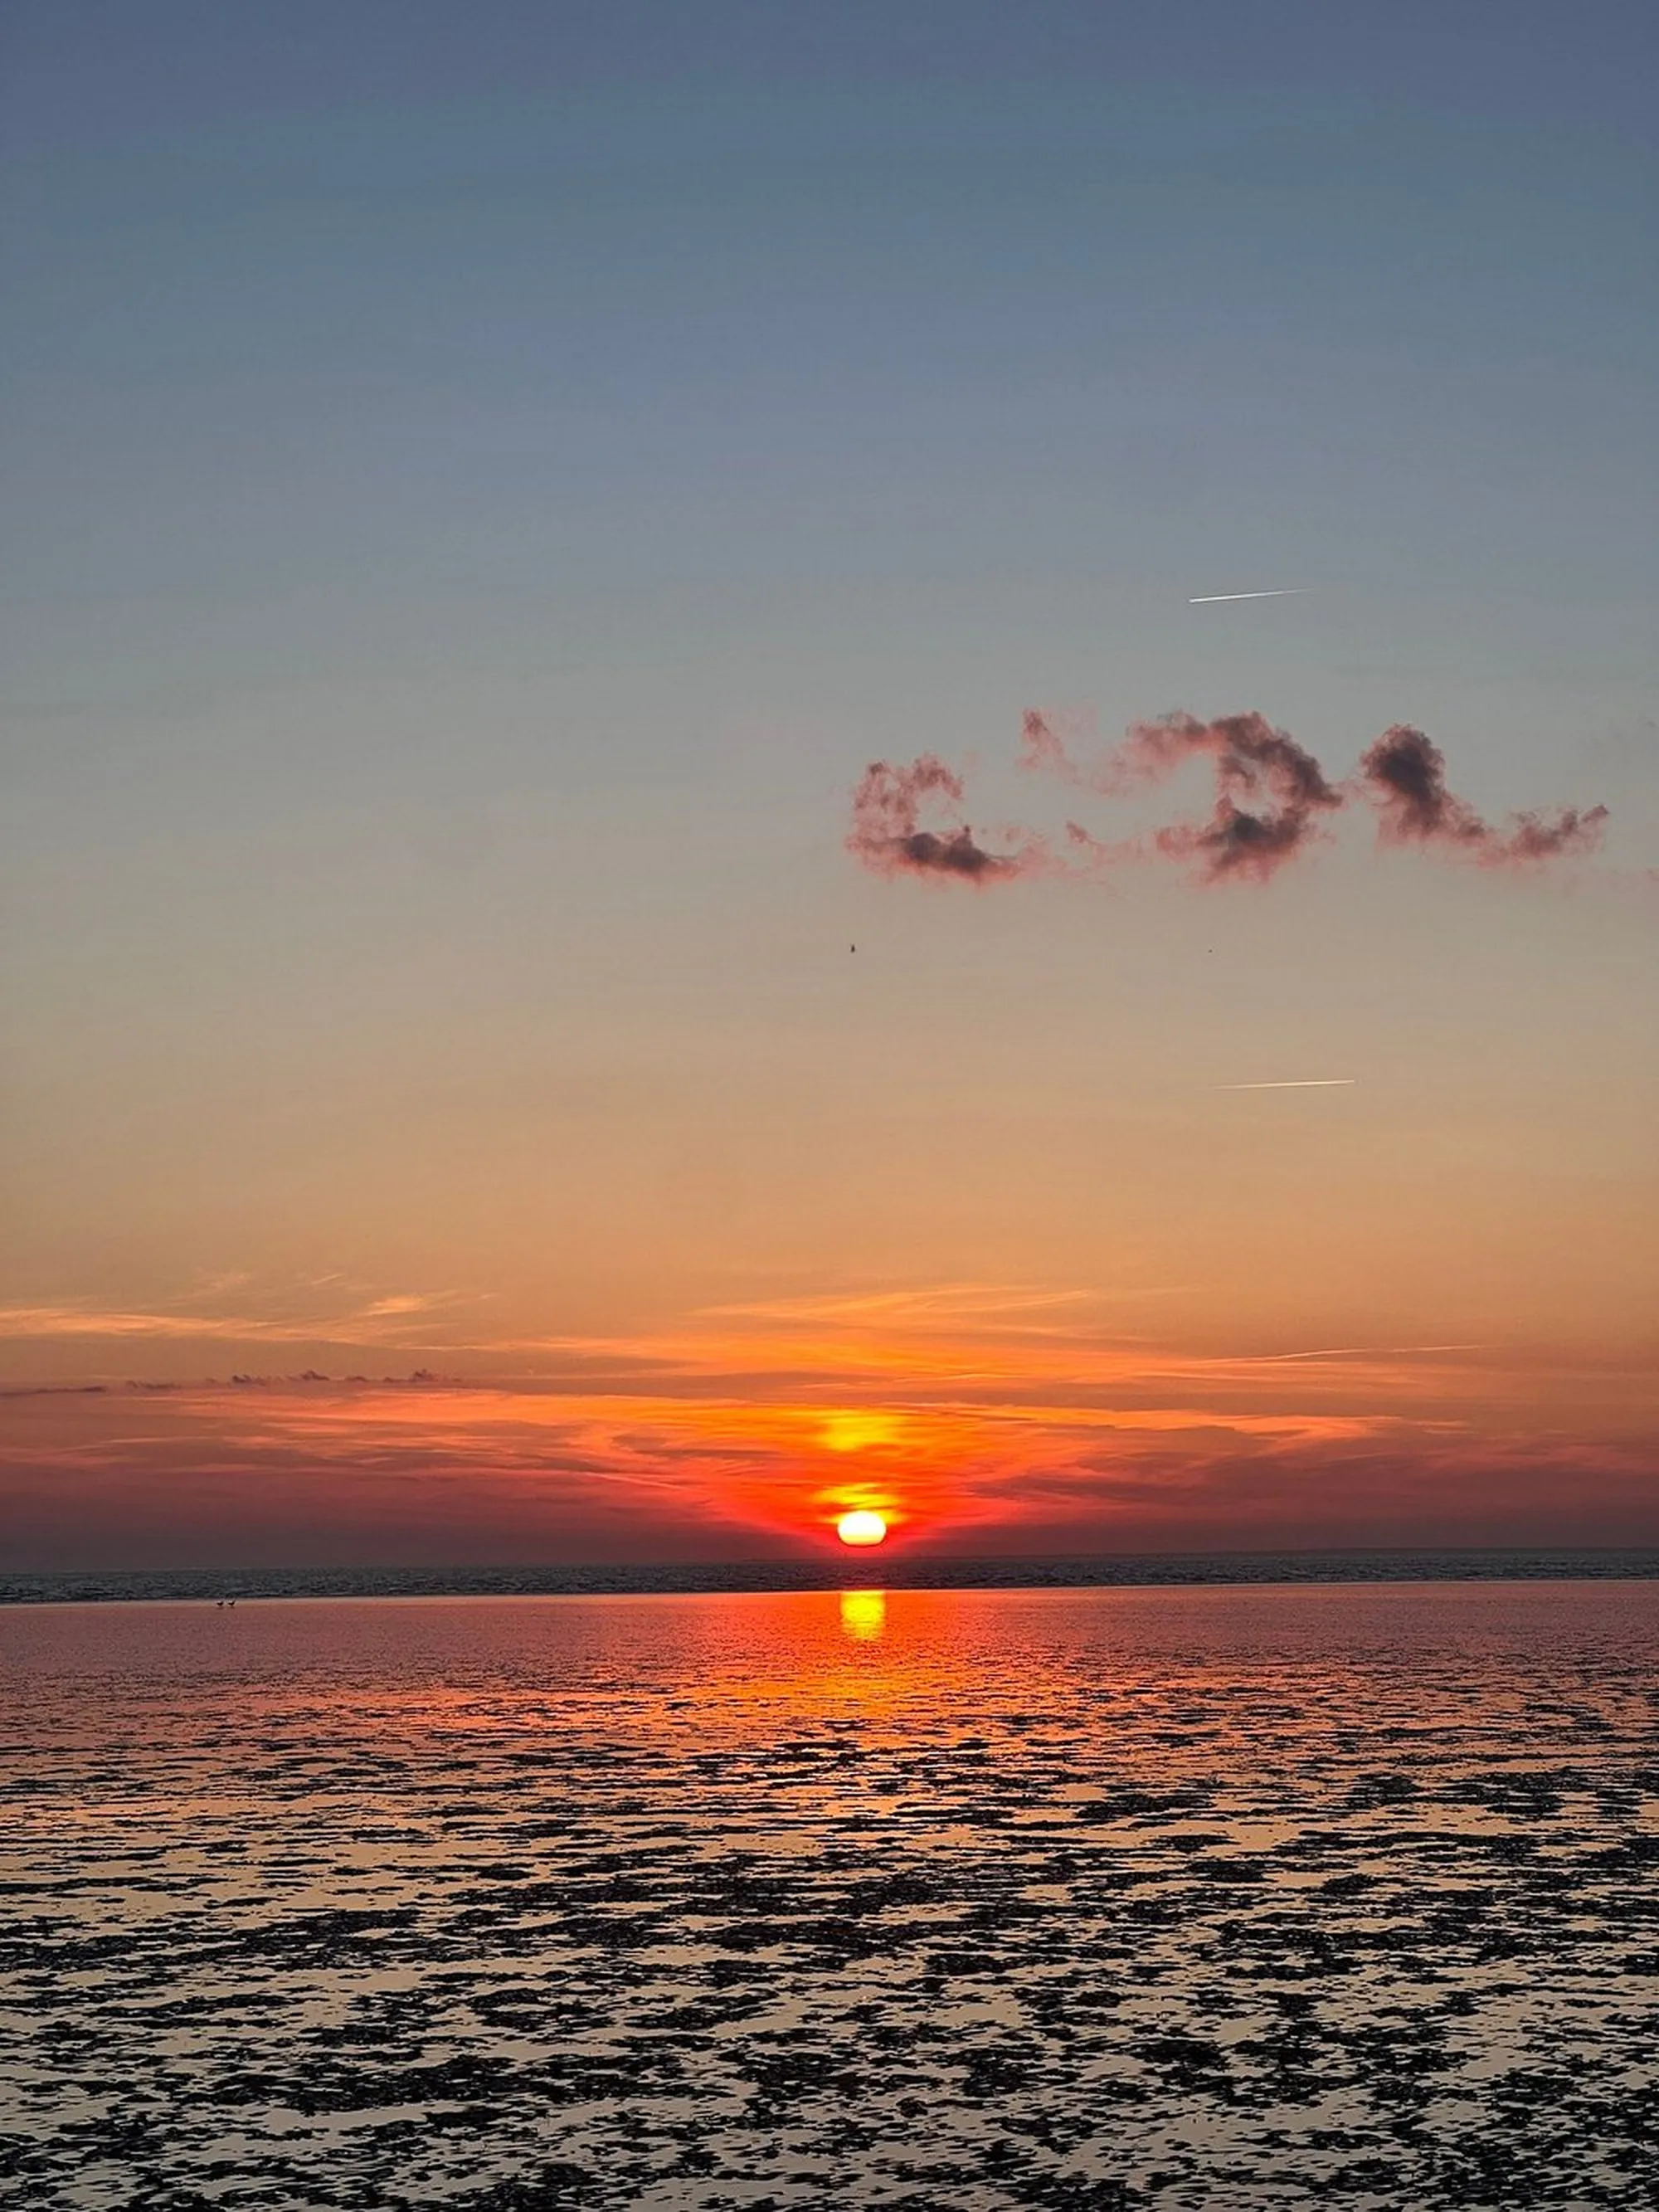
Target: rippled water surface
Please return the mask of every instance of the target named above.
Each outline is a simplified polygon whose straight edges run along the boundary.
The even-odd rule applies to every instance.
[[[1609,1582],[1133,1589],[52,1606],[0,1611],[6,1713],[0,1812],[0,2203],[173,2212],[207,2207],[781,2208],[1655,2206],[1659,2193],[1659,1583]]]

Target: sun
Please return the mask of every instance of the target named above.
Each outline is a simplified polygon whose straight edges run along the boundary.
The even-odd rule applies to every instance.
[[[848,1512],[836,1522],[836,1534],[844,1544],[854,1547],[878,1545],[885,1540],[888,1533],[887,1522],[878,1514],[865,1509]]]

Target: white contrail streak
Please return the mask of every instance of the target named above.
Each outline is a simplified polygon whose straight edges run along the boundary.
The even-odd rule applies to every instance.
[[[1213,1086],[1220,1091],[1253,1091],[1270,1089],[1352,1086],[1358,1079],[1345,1078],[1341,1079],[1304,1079],[1240,1083]]]
[[[1196,605],[1257,599],[1282,596],[1304,595],[1313,587],[1285,587],[1279,589],[1207,595],[1189,598],[1188,604]]]

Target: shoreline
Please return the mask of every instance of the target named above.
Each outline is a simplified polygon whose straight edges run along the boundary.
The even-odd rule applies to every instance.
[[[687,1566],[410,1569],[275,1568],[0,1571],[0,1607],[276,1599],[325,1600],[776,1595],[877,1587],[888,1590],[1028,1590],[1171,1587],[1565,1581],[1633,1582],[1659,1579],[1659,1547],[1423,1547],[1305,1552],[1205,1553],[1038,1558],[887,1559],[877,1561],[734,1562]]]

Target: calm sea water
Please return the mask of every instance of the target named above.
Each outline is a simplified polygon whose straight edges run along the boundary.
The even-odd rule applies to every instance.
[[[1565,1582],[566,1597],[21,1607],[0,1611],[3,1748],[0,2203],[44,2208],[1222,2208],[1656,2205],[1659,2175],[1659,1583]]]

